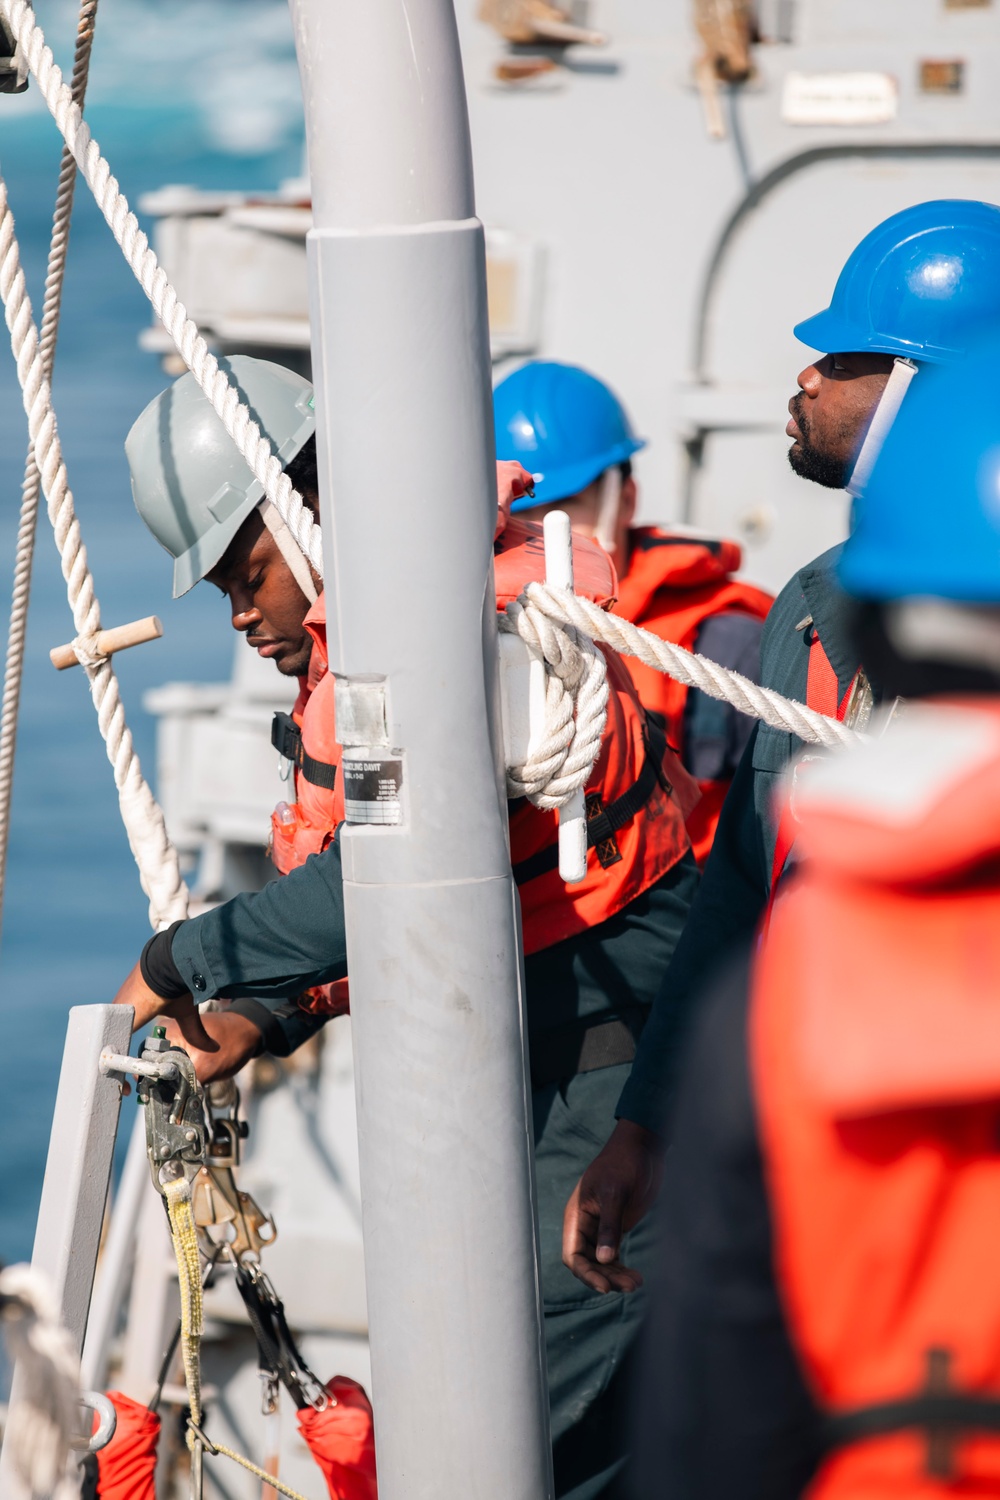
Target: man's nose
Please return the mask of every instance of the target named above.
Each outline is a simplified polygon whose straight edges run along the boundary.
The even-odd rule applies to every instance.
[[[244,606],[234,600],[232,611],[232,625],[234,629],[242,633],[247,633],[261,622],[262,616],[260,610],[252,606]]]
[[[811,398],[815,398],[819,392],[823,377],[815,364],[810,364],[797,375],[797,383],[800,389]]]

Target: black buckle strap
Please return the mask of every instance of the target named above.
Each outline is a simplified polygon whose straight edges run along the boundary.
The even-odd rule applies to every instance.
[[[254,1265],[237,1262],[234,1269],[236,1284],[257,1342],[259,1368],[271,1381],[279,1381],[285,1386],[298,1410],[315,1404],[317,1393],[323,1393],[323,1384],[306,1363],[288,1326],[283,1305],[264,1273]]]
[[[336,783],[337,765],[318,761],[303,749],[301,729],[292,716],[282,711],[274,714],[272,722],[271,743],[281,756],[291,761],[304,778],[312,784],[327,790],[333,790]]]
[[[638,1037],[641,1033],[648,1012],[645,1008],[635,1007],[630,1021],[619,1017],[578,1020],[529,1037],[530,1066],[532,1087],[536,1090],[566,1078],[620,1064],[632,1062],[636,1054]]]
[[[672,786],[663,769],[663,760],[666,749],[666,738],[659,725],[647,715],[644,730],[646,753],[642,768],[634,783],[610,805],[604,808],[597,793],[587,796],[587,848],[597,848],[602,867],[606,868],[621,859],[615,834],[632,820],[647,802],[658,784],[669,797]],[[519,887],[558,868],[558,844],[554,843],[512,866],[515,882]]]

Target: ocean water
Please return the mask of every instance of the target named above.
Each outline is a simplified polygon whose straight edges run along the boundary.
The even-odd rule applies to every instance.
[[[114,787],[83,672],[54,672],[47,652],[74,634],[50,527],[43,516],[39,527],[23,689],[0,969],[0,1262],[26,1258],[30,1251],[69,1006],[111,999],[149,933],[146,905],[118,815]],[[136,338],[150,317],[147,303],[83,183],[78,186],[54,387],[60,434],[105,624],[157,613],[164,623],[164,639],[116,657],[126,710],[147,774],[154,778],[154,723],[141,707],[143,691],[171,680],[218,680],[229,675],[233,638],[223,600],[205,584],[181,602],[170,600],[170,567],[133,512],[122,445],[128,427],[166,381],[156,357],[139,351]],[[133,206],[141,193],[174,182],[216,188],[270,189],[302,170],[302,111],[285,0],[102,0],[87,113],[93,130]],[[8,186],[36,317],[40,315],[45,260],[61,140],[33,86],[28,95],[0,99],[0,165]],[[27,430],[12,358],[0,340],[0,608],[7,613]],[[61,64],[70,59],[76,8],[40,0],[36,11]]]

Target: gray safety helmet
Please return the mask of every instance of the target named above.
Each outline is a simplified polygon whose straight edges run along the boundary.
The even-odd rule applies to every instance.
[[[178,598],[192,588],[219,562],[243,523],[262,499],[263,490],[191,373],[186,373],[149,403],[131,429],[125,443],[135,506],[150,531],[174,560],[173,596]],[[247,356],[219,360],[286,467],[313,434],[316,426],[312,385],[301,376],[280,365]]]

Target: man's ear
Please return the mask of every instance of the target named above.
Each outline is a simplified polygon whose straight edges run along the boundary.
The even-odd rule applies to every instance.
[[[627,528],[631,527],[636,510],[638,493],[636,481],[630,474],[622,483],[620,502],[620,513],[621,523]]]

